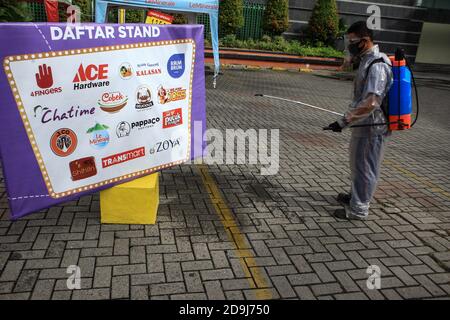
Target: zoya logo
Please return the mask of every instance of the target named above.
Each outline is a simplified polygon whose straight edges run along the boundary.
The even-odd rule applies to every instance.
[[[174,148],[181,145],[181,137],[180,137],[176,139],[169,139],[162,141],[158,142],[151,148],[150,149],[150,154],[152,154],[162,152],[173,149]]]
[[[62,92],[62,87],[53,87],[54,82],[53,75],[52,67],[45,64],[42,65],[39,65],[38,69],[38,73],[35,74],[36,84],[42,90],[38,90],[31,92],[31,97],[39,96],[48,95]]]
[[[72,82],[74,83],[74,90],[80,90],[89,88],[102,87],[106,87],[110,85],[110,82],[106,79],[108,79],[108,64],[99,64],[101,65],[90,64],[85,67],[81,63],[74,78]]]

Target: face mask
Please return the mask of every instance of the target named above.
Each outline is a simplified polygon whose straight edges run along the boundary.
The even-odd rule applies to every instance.
[[[349,52],[353,57],[358,56],[361,54],[362,50],[359,46],[362,40],[359,41],[355,43],[352,43],[348,45],[348,50]]]

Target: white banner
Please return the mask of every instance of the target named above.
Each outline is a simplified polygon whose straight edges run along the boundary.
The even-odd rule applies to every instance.
[[[91,48],[16,56],[5,59],[5,68],[23,121],[50,195],[57,198],[128,178],[146,174],[159,169],[189,160],[191,148],[191,132],[190,123],[193,67],[195,52],[194,40],[188,39]]]

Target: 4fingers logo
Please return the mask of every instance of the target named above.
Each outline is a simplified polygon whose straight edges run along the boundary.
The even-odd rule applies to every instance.
[[[35,73],[36,81],[37,85],[42,89],[47,89],[53,86],[53,80],[52,69],[51,67],[44,64],[39,66],[39,73]]]

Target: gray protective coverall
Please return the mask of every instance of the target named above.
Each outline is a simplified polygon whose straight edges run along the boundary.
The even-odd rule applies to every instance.
[[[356,218],[364,218],[368,216],[370,202],[374,194],[379,176],[380,166],[383,159],[385,140],[388,134],[387,125],[353,128],[350,143],[351,194],[350,207],[345,207],[347,216],[352,216]],[[341,123],[345,123],[345,126],[364,124],[385,123],[386,119],[380,107],[383,99],[388,92],[393,80],[393,75],[390,67],[391,63],[389,59],[384,53],[380,53],[377,44],[361,56],[361,61],[354,82],[353,100]],[[381,57],[384,59],[386,63],[376,63],[371,66],[367,75],[367,69],[371,62]]]

